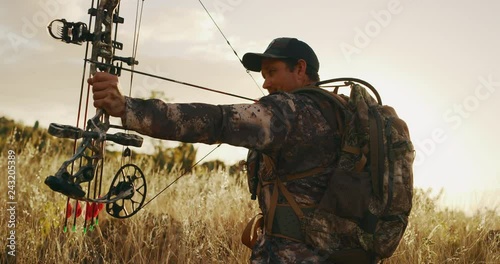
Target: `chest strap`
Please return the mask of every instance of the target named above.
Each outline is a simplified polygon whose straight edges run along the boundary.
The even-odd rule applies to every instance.
[[[285,182],[302,179],[323,173],[328,168],[318,167],[309,170],[293,174],[289,174],[283,177],[276,176],[276,179],[269,181],[265,181],[261,178],[261,184],[259,189],[263,188],[272,184],[273,189],[267,214],[264,217],[264,227],[266,234],[301,242],[304,242],[304,237],[301,227],[301,221],[305,214],[312,212],[318,205],[314,205],[302,206],[297,203],[293,195],[289,192],[284,183]],[[288,203],[279,205],[278,200],[280,192]]]

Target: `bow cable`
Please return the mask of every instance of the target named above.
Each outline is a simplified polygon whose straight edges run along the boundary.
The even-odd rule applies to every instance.
[[[134,28],[133,40],[132,49],[132,57],[134,61],[137,57],[138,48],[140,32],[142,21],[144,2],[144,0],[137,0]],[[122,155],[121,164],[122,166],[126,163],[131,161],[131,152],[128,146],[122,146]],[[136,63],[131,63],[131,70],[129,87],[128,96],[131,97],[132,95],[132,91],[134,76],[134,71]],[[129,134],[129,130],[125,129],[125,132]],[[128,161],[124,160],[128,159]]]
[[[193,164],[188,170],[184,171],[181,175],[176,178],[170,183],[156,194],[149,200],[142,205],[138,210],[141,210],[147,205],[155,199],[167,189],[175,183],[181,178],[188,174],[194,168],[202,161],[212,153],[218,148],[220,147],[222,143],[219,143],[216,147],[209,152]]]
[[[143,10],[144,4],[144,0],[138,0],[137,1],[136,12],[134,30],[134,34],[132,52],[132,58],[134,58],[134,61],[137,56],[139,39],[141,26],[142,22]],[[131,97],[134,73],[135,65],[136,65],[134,62],[131,66],[131,70],[132,70],[130,78],[130,83],[129,92],[128,96]],[[141,1],[140,9],[140,13],[139,10],[139,2]]]

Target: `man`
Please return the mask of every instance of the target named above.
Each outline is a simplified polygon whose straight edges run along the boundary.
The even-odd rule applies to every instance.
[[[120,117],[124,127],[155,138],[188,142],[198,142],[212,144],[221,142],[250,149],[252,155],[258,162],[251,167],[256,170],[256,178],[249,180],[252,192],[256,193],[264,218],[262,232],[252,247],[251,263],[326,263],[328,256],[322,256],[318,251],[304,243],[304,236],[300,228],[300,220],[289,203],[297,204],[305,213],[318,204],[327,186],[330,171],[337,160],[339,147],[337,129],[325,120],[318,107],[308,96],[294,92],[304,87],[312,87],[318,80],[319,62],[315,53],[307,44],[294,38],[279,38],[272,41],[264,53],[247,53],[243,58],[244,67],[252,71],[261,72],[265,80],[263,86],[270,93],[253,104],[219,105],[198,104],[168,104],[158,100],[144,100],[127,97],[120,94],[118,77],[104,73],[98,73],[87,81],[93,86],[94,107],[103,109],[112,116]],[[346,247],[352,248],[360,245],[351,245],[347,242]]]

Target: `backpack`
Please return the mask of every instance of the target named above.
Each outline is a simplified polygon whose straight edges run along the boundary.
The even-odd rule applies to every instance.
[[[396,249],[408,224],[408,218],[412,207],[414,150],[406,123],[400,119],[393,108],[383,104],[380,96],[374,87],[363,80],[351,78],[338,78],[319,82],[315,85],[323,88],[328,84],[337,83],[333,92],[315,88],[304,88],[293,92],[307,96],[315,102],[328,122],[337,122],[341,137],[341,148],[337,165],[329,181],[326,191],[317,208],[311,213],[304,214],[301,220],[305,242],[327,254],[334,255],[342,250],[342,240],[353,239],[376,260],[390,257]],[[347,86],[351,88],[349,96],[337,94],[340,86]],[[369,94],[367,88],[373,92],[375,99]]]

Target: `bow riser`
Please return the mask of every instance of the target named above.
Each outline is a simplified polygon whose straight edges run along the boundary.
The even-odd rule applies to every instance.
[[[100,61],[99,58],[102,58],[104,63],[111,66],[114,53],[113,46],[113,42],[112,37],[115,11],[118,6],[120,2],[119,0],[101,0],[98,7],[95,17],[96,17],[95,21],[94,36],[92,43],[92,51],[91,60],[96,61]],[[93,75],[97,72],[97,67],[95,64],[91,64],[90,69],[90,74]],[[102,71],[111,72],[111,67],[107,66],[100,69]]]

